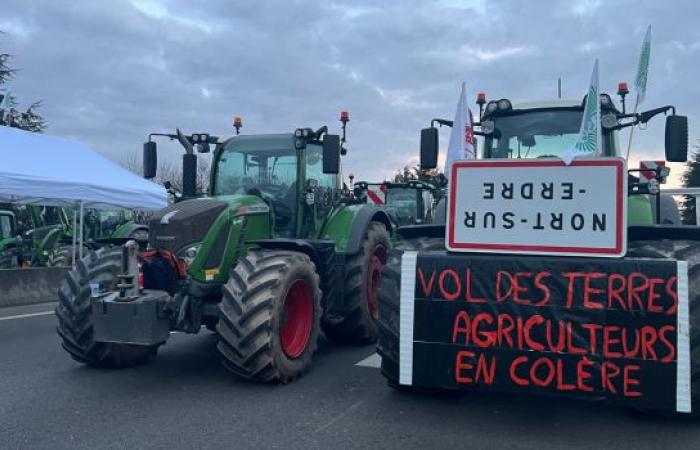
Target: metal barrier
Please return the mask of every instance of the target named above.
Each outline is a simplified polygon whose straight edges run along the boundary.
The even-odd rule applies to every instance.
[[[58,299],[57,292],[61,284],[65,280],[69,267],[50,267],[46,268],[0,269],[0,307],[11,306],[24,305],[54,301]]]

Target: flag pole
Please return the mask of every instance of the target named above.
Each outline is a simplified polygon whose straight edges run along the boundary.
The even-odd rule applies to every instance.
[[[625,160],[629,161],[629,157],[631,149],[631,146],[633,138],[633,134],[634,130],[636,127],[636,125],[633,125],[630,129],[630,131],[627,151]],[[636,121],[636,117],[639,104],[639,95],[637,94],[634,107],[633,113],[633,117]]]

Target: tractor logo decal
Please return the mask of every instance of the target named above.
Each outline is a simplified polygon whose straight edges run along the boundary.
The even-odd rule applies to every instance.
[[[179,212],[177,209],[166,214],[161,218],[160,223],[161,224],[166,225],[170,223],[170,219]]]

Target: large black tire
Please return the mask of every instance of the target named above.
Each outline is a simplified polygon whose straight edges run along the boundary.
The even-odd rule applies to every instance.
[[[309,369],[316,348],[321,314],[321,293],[319,277],[314,264],[307,255],[293,251],[251,250],[248,255],[240,260],[231,272],[229,279],[224,286],[217,329],[219,337],[218,349],[222,356],[225,367],[240,378],[251,381],[271,383],[277,382],[286,383],[296,379]]]
[[[375,342],[377,338],[377,321],[379,313],[378,298],[378,291],[381,284],[381,269],[386,264],[387,254],[391,246],[389,234],[384,224],[372,221],[369,225],[359,252],[346,260],[344,290],[344,314],[335,313],[327,315],[322,324],[323,331],[327,338],[338,343],[363,345]]]
[[[657,241],[634,241],[629,243],[627,256],[633,257],[656,258],[670,258],[688,262],[689,321],[691,370],[691,398],[693,417],[700,416],[700,242],[685,240],[665,240]]]
[[[99,342],[94,341],[91,319],[91,296],[90,283],[99,283],[107,290],[116,290],[117,276],[120,271],[121,249],[90,251],[84,258],[76,263],[76,267],[68,273],[66,280],[58,291],[59,303],[55,310],[58,321],[57,331],[62,340],[62,346],[72,358],[79,362],[93,367],[116,368],[123,368],[150,361],[156,356],[158,345],[144,346],[128,344],[119,344]]]
[[[73,258],[73,250],[72,245],[65,245],[57,248],[53,251],[50,254],[47,261],[47,266],[52,267],[67,267],[72,266]],[[83,256],[88,255],[91,249],[86,246],[83,246]],[[76,246],[76,259],[79,259],[79,248]]]
[[[401,259],[403,252],[408,250],[423,251],[445,249],[443,238],[416,238],[399,241],[395,244],[393,249],[389,254],[388,260],[382,271],[382,282],[379,292],[379,318],[378,322],[379,332],[377,351],[381,358],[381,371],[387,380],[389,387],[404,391],[415,389],[399,385],[399,319],[400,297],[401,267]]]

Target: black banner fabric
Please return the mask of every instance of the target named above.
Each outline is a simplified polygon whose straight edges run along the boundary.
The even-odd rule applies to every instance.
[[[641,259],[604,260],[600,259],[449,255],[440,252],[419,253],[416,269],[413,333],[413,384],[425,387],[483,389],[603,398],[640,407],[667,410],[676,410],[678,295],[677,261]]]

